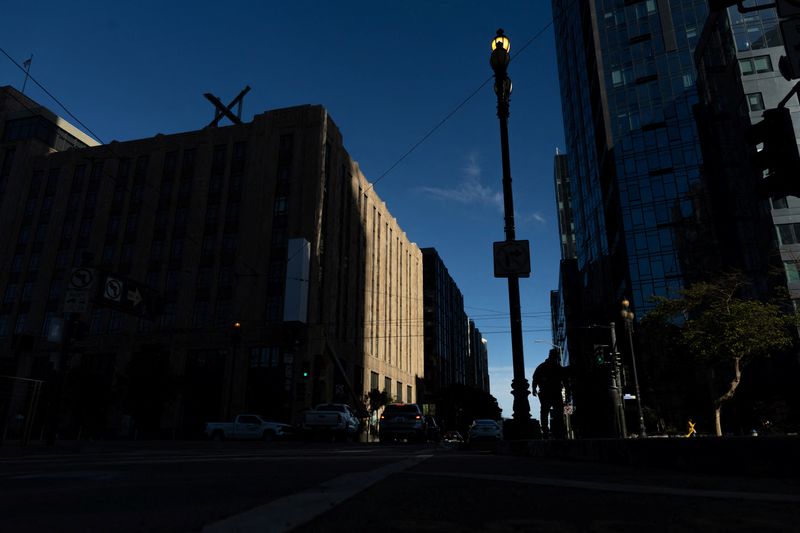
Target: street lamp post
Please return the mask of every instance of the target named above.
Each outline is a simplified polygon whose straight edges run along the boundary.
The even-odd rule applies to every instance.
[[[625,323],[626,330],[628,335],[635,389],[640,431],[640,437],[647,437],[643,416],[637,369],[632,337],[634,314],[629,308],[630,303],[627,299],[623,299],[621,315]]]
[[[508,124],[510,95],[512,88],[511,81],[507,74],[507,67],[510,61],[510,42],[501,28],[491,42],[492,52],[489,60],[495,76],[494,90],[497,96],[497,115],[499,119],[502,157],[505,235],[507,243],[515,240],[515,229],[508,140]],[[529,436],[532,430],[529,398],[529,384],[525,375],[520,303],[519,276],[509,275],[508,283],[513,369],[512,392],[514,399],[512,416],[517,437]]]

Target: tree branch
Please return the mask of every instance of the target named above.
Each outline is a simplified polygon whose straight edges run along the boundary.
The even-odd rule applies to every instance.
[[[725,402],[731,399],[734,395],[735,391],[740,383],[741,377],[741,367],[740,365],[741,357],[734,357],[734,366],[735,374],[727,392],[725,393],[719,398],[714,402],[715,407],[719,407]]]

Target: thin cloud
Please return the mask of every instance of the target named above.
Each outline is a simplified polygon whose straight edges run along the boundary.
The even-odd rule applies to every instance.
[[[534,221],[540,224],[546,224],[547,222],[546,218],[539,212],[535,212],[530,214],[525,218],[525,222],[529,222]]]
[[[425,194],[438,199],[469,205],[486,205],[502,211],[503,205],[502,193],[482,184],[481,181],[482,169],[473,153],[468,157],[465,165],[462,169],[462,180],[455,188],[421,187],[418,190]]]

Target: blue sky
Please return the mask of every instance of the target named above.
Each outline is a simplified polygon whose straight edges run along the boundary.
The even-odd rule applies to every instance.
[[[5,5],[0,23],[0,46],[20,64],[33,53],[31,74],[104,143],[203,128],[213,117],[213,108],[201,95],[209,91],[228,103],[246,84],[253,88],[244,100],[243,120],[268,109],[309,103],[324,105],[343,133],[346,148],[371,182],[382,176],[375,188],[412,241],[423,247],[436,247],[464,296],[466,309],[488,341],[491,388],[507,417],[512,414],[510,337],[506,280],[493,278],[492,241],[504,240],[499,132],[492,82],[488,83],[411,154],[385,174],[406,153],[493,74],[489,65],[490,41],[500,26],[510,38],[513,60],[508,69],[513,82],[509,130],[517,238],[531,240],[533,277],[521,280],[525,361],[529,380],[534,367],[546,357],[550,335],[549,292],[557,287],[559,252],[552,171],[555,149],[564,145],[552,27],[530,42],[551,21],[550,1],[511,0],[503,3],[468,0],[352,1],[232,2],[147,2],[35,1]],[[4,56],[0,56],[0,84],[22,88],[23,74]],[[76,123],[30,80],[25,93]],[[533,398],[532,413],[538,419],[538,403]]]

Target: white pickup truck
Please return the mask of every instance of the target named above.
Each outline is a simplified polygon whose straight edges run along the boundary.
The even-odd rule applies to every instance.
[[[216,423],[210,422],[206,424],[205,433],[207,437],[213,440],[236,439],[261,439],[267,441],[288,436],[291,430],[291,425],[269,421],[258,415],[246,414],[241,414],[236,416],[234,422],[224,423]]]
[[[357,438],[360,427],[360,422],[357,416],[349,405],[345,404],[331,404],[319,404],[315,409],[304,412],[302,428],[308,433],[329,433],[344,438]]]

